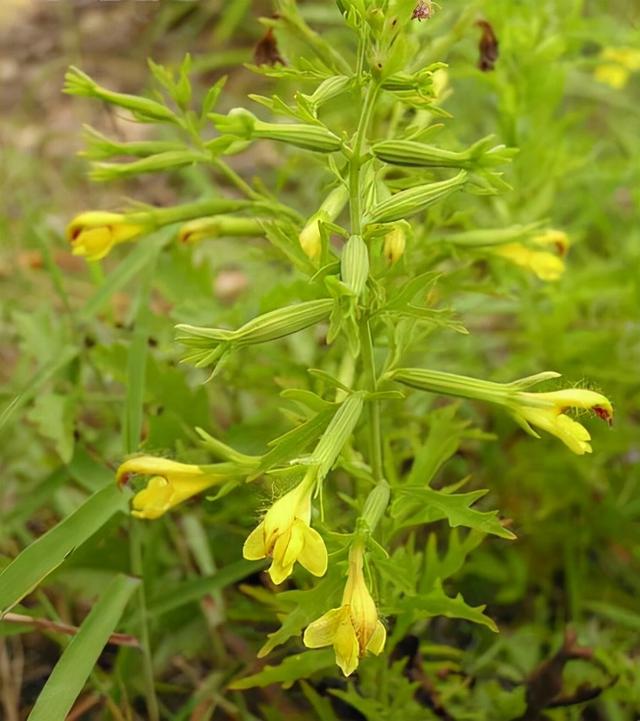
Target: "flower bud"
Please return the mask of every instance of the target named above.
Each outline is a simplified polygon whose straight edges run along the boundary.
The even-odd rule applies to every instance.
[[[269,139],[279,141],[305,149],[322,152],[331,152],[339,150],[342,145],[341,139],[321,124],[285,123],[270,123],[261,121],[249,111],[242,108],[235,108],[227,115],[213,114],[209,115],[220,133],[234,136],[244,139]]]
[[[125,108],[132,112],[136,119],[143,122],[168,122],[177,123],[178,120],[173,112],[163,104],[157,101],[133,95],[114,92],[100,86],[89,76],[77,68],[72,66],[65,75],[64,93],[86,97],[96,97],[110,104]]]
[[[208,238],[229,237],[253,237],[263,235],[263,227],[260,219],[239,217],[224,215],[200,218],[187,222],[180,228],[178,236],[180,242],[186,244],[194,244]]]
[[[350,438],[362,412],[363,404],[363,397],[361,393],[352,393],[342,402],[322,436],[312,454],[312,462],[317,464],[317,480],[322,480],[332,468],[343,448]]]
[[[406,233],[402,225],[396,225],[384,236],[383,247],[383,254],[388,263],[392,265],[396,263],[401,258],[405,251],[406,245]]]
[[[343,209],[348,199],[348,191],[345,185],[341,184],[329,193],[318,210],[309,219],[302,230],[299,235],[299,241],[302,248],[305,253],[310,259],[314,260],[319,257],[322,245],[321,240],[320,222],[330,222],[334,221]]]
[[[346,286],[353,292],[356,297],[360,296],[366,285],[369,273],[369,256],[366,244],[360,235],[352,235],[347,242],[343,250],[341,264],[341,273],[342,279]]]
[[[378,142],[372,146],[372,152],[381,160],[388,163],[405,166],[418,167],[452,167],[472,170],[478,168],[491,167],[505,163],[514,155],[515,150],[501,145],[493,146],[491,136],[479,141],[465,150],[457,152],[447,150],[434,146],[411,140],[390,140]]]
[[[332,299],[320,299],[283,307],[256,317],[235,331],[225,329],[201,327],[184,324],[176,325],[177,340],[192,350],[185,359],[199,367],[215,365],[229,349],[272,341],[293,334],[327,319],[332,311],[334,303]]]
[[[467,179],[466,171],[460,171],[456,176],[447,180],[418,186],[400,191],[374,207],[366,219],[367,223],[391,222],[403,219],[409,216],[420,212],[463,187]]]

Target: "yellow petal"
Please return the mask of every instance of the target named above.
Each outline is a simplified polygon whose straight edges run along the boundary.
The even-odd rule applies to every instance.
[[[551,253],[544,251],[532,251],[530,256],[528,266],[540,280],[551,281],[556,281],[561,277],[565,269],[565,265],[562,259]]]
[[[289,566],[293,566],[304,544],[304,538],[301,530],[297,528],[294,522],[290,528],[278,538],[273,549],[272,555],[274,560],[284,567]]]
[[[338,628],[348,615],[348,610],[343,607],[338,607],[330,610],[314,621],[307,627],[304,633],[303,640],[304,645],[310,648],[319,648],[332,645]]]
[[[317,577],[323,576],[326,572],[328,563],[328,559],[326,547],[322,538],[316,530],[310,527],[305,525],[304,536],[304,544],[301,551],[298,555],[297,560],[304,568]]]
[[[559,438],[575,453],[579,455],[593,452],[589,443],[590,439],[589,433],[585,427],[573,419],[565,415],[561,415],[557,417],[554,429],[549,431]]]
[[[355,629],[351,623],[347,620],[343,620],[339,625],[335,635],[333,644],[336,657],[336,662],[345,676],[349,676],[357,668],[359,660],[360,649]]]
[[[148,519],[155,519],[163,515],[170,506],[174,490],[165,478],[157,476],[150,479],[146,487],[135,495],[132,501],[133,513],[136,517]]]
[[[274,558],[273,562],[268,570],[268,572],[272,581],[275,585],[281,584],[284,580],[290,576],[293,570],[293,563],[289,565],[283,565],[279,559]]]
[[[116,479],[118,483],[125,483],[129,475],[160,475],[166,477],[179,475],[186,476],[197,476],[205,473],[198,465],[186,464],[160,457],[144,455],[131,458],[122,463],[118,469],[116,475]]]
[[[264,524],[262,521],[249,535],[245,541],[243,547],[243,557],[247,560],[258,560],[266,557],[267,553],[266,552],[264,534]]]
[[[379,655],[383,650],[386,640],[386,628],[379,619],[378,619],[374,632],[367,645],[367,650],[375,655]]]

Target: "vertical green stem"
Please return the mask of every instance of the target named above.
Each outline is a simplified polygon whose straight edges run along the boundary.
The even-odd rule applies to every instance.
[[[383,470],[382,447],[380,405],[379,400],[369,400],[367,403],[369,419],[370,459],[374,479],[378,482],[383,481]],[[369,320],[364,320],[361,325],[361,348],[364,374],[369,388],[373,393],[377,390],[377,379],[371,330]]]
[[[362,191],[360,181],[361,168],[363,163],[362,152],[368,126],[372,116],[378,91],[378,85],[370,81],[367,87],[350,159],[349,172],[350,210],[351,232],[355,234],[360,234],[362,229]],[[383,478],[382,445],[379,401],[372,400],[368,402],[370,448],[370,461],[374,477],[379,483]],[[377,378],[374,359],[372,335],[369,320],[365,318],[360,327],[363,368],[368,388],[373,392],[377,389]]]

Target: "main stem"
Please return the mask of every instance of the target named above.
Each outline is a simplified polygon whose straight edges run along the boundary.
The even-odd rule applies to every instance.
[[[359,235],[362,231],[362,196],[360,180],[361,168],[363,163],[362,152],[367,130],[373,111],[378,90],[378,85],[370,81],[367,86],[352,151],[349,167],[350,210],[351,230],[352,234]],[[378,483],[383,480],[382,444],[379,400],[369,400],[368,405],[370,449],[370,461],[374,478]],[[377,376],[376,372],[371,329],[369,319],[364,317],[360,328],[362,357],[364,374],[369,390],[374,393],[377,389]]]

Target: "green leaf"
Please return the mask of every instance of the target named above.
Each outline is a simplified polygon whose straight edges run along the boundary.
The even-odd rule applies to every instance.
[[[403,487],[395,491],[397,497],[392,506],[391,513],[399,522],[398,528],[434,522],[446,518],[451,527],[464,526],[507,539],[514,539],[515,535],[501,525],[497,517],[497,511],[483,512],[475,510],[469,507],[487,493],[487,489],[458,494],[418,487]]]
[[[444,580],[454,575],[463,565],[469,553],[477,547],[485,537],[484,533],[477,531],[472,531],[466,534],[465,538],[461,541],[459,532],[455,528],[450,532],[447,550],[442,556],[438,556],[438,541],[435,533],[430,534],[428,540],[424,558],[424,573],[421,579],[419,590],[426,593],[435,585],[438,580]]]
[[[227,687],[232,690],[243,690],[258,687],[264,687],[276,683],[282,684],[283,688],[289,688],[297,680],[307,678],[315,672],[335,666],[335,658],[333,649],[326,649],[319,651],[308,651],[285,658],[282,663],[277,666],[266,665],[263,670],[256,674],[233,681]]]
[[[78,633],[72,639],[50,675],[29,716],[27,721],[64,721],[75,700],[81,692],[106,643],[113,632],[132,594],[141,581],[137,579],[119,574],[107,588],[84,621]]]
[[[407,611],[412,611],[416,613],[422,618],[426,616],[442,616],[463,619],[485,626],[494,632],[498,632],[498,628],[494,621],[483,613],[487,605],[482,605],[474,607],[468,605],[460,594],[454,597],[448,597],[442,588],[439,582],[430,593],[413,596],[405,596],[391,609],[384,610],[394,613],[401,613]]]
[[[28,415],[29,420],[36,424],[41,434],[52,441],[58,454],[63,462],[68,463],[73,456],[74,440],[74,422],[75,400],[73,396],[51,393],[37,395],[33,408]]]
[[[90,497],[82,506],[49,531],[27,547],[0,574],[0,615],[4,614],[42,582],[48,575],[64,562],[65,558],[86,541],[118,511],[127,512],[130,493],[127,489],[120,489],[114,484],[110,484]]]
[[[33,398],[41,387],[52,378],[77,356],[79,352],[77,348],[69,346],[61,351],[57,356],[40,368],[40,369],[30,380],[22,392],[21,392],[9,402],[0,415],[0,430],[4,427],[13,415]]]
[[[330,598],[336,593],[345,580],[339,575],[326,577],[312,589],[308,591],[289,591],[279,594],[276,599],[282,606],[284,613],[282,624],[278,630],[268,635],[268,639],[257,654],[259,658],[264,657],[279,645],[284,643],[293,636],[297,635],[310,623],[329,609],[328,603]]]
[[[456,453],[469,422],[454,418],[459,405],[455,403],[433,411],[430,416],[429,433],[424,444],[417,452],[407,481],[409,485],[422,485],[429,486],[444,463]]]

